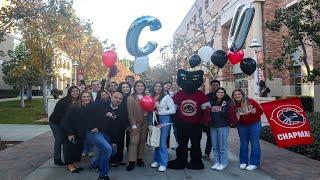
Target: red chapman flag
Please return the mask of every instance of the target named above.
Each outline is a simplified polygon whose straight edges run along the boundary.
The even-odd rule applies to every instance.
[[[268,120],[273,134],[276,142],[279,147],[289,147],[298,145],[311,144],[313,143],[313,136],[312,138],[310,127],[301,103],[299,98],[295,97],[294,98],[282,99],[261,104],[263,110]]]

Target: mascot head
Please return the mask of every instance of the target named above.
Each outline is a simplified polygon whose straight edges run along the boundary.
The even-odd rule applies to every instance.
[[[203,76],[204,72],[202,70],[194,71],[187,71],[183,69],[179,69],[177,75],[177,82],[178,86],[182,88],[183,91],[187,93],[191,93],[195,91],[200,87],[202,86],[203,82]]]

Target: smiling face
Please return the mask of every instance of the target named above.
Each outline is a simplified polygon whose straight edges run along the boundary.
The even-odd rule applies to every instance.
[[[121,92],[126,95],[130,93],[130,86],[127,84],[122,84],[121,88]]]
[[[141,95],[142,95],[145,89],[145,87],[143,83],[140,82],[135,85],[135,90],[136,94]]]
[[[218,99],[222,99],[225,95],[225,92],[221,89],[219,89],[218,91],[217,89],[216,96]]]
[[[154,91],[156,94],[160,94],[163,90],[163,88],[162,84],[158,83],[157,83],[155,84],[154,85]]]
[[[118,84],[113,82],[114,83],[110,83],[109,86],[109,91],[112,92],[116,92],[118,87]]]
[[[101,91],[101,99],[105,101],[109,100],[109,94],[108,93],[103,91],[102,93]]]
[[[123,97],[121,93],[117,92],[116,91],[113,95],[112,93],[111,99],[111,103],[116,106],[119,106],[121,104]]]
[[[242,93],[239,91],[234,91],[233,94],[233,98],[236,102],[240,103],[242,101],[243,97]]]
[[[78,98],[80,93],[79,89],[77,88],[73,88],[71,92],[71,97],[74,99]]]
[[[82,106],[86,106],[88,104],[92,101],[92,97],[90,93],[88,92],[83,92],[81,96],[81,104]]]
[[[94,92],[97,92],[101,90],[101,85],[99,81],[93,81],[92,84],[92,88]]]

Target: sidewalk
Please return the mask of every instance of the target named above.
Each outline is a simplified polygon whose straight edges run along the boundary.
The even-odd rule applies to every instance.
[[[0,124],[0,134],[1,140],[6,141],[25,141],[33,138],[46,132],[50,131],[50,129],[49,125],[36,125],[8,124]]]
[[[14,98],[10,98],[0,99],[0,102],[3,102],[16,100],[20,100],[20,96]],[[33,99],[38,99],[43,98],[43,96],[32,96]],[[24,99],[26,100],[27,98],[25,95]],[[52,96],[47,96],[50,97]]]
[[[260,169],[250,172],[239,169],[239,164],[237,156],[239,145],[238,137],[236,131],[232,128],[229,138],[230,146],[229,163],[228,168],[221,172],[211,170],[212,160],[204,160],[205,165],[205,169],[197,171],[185,169],[186,170],[168,170],[164,173],[160,173],[154,169],[148,167],[152,161],[152,154],[153,152],[151,148],[146,148],[146,167],[142,168],[137,167],[133,172],[127,172],[124,166],[117,167],[111,169],[110,176],[111,180],[139,179],[143,180],[164,179],[188,179],[201,180],[214,179],[263,180],[279,179],[284,180],[306,179],[315,180],[320,178],[320,162],[309,159],[284,149],[280,149],[273,145],[263,141],[261,142],[262,154],[262,165]],[[89,158],[82,161],[85,171],[78,174],[72,174],[67,171],[65,167],[60,167],[53,165],[52,154],[53,139],[51,131],[32,139],[0,152],[0,177],[5,180],[9,179],[44,180],[50,180],[63,179],[70,180],[74,179],[81,180],[97,179],[98,173],[88,169]],[[172,160],[175,156],[174,151],[170,151],[170,157]],[[205,137],[201,145],[204,146]]]

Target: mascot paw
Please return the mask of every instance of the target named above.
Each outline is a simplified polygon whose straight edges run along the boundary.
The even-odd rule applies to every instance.
[[[204,169],[204,165],[202,161],[197,162],[193,162],[191,161],[187,164],[187,168],[190,169],[197,170]]]
[[[177,169],[175,170],[184,169],[186,167],[185,163],[183,163],[180,161],[176,159],[176,160],[169,161],[167,167],[167,168],[172,169]]]

